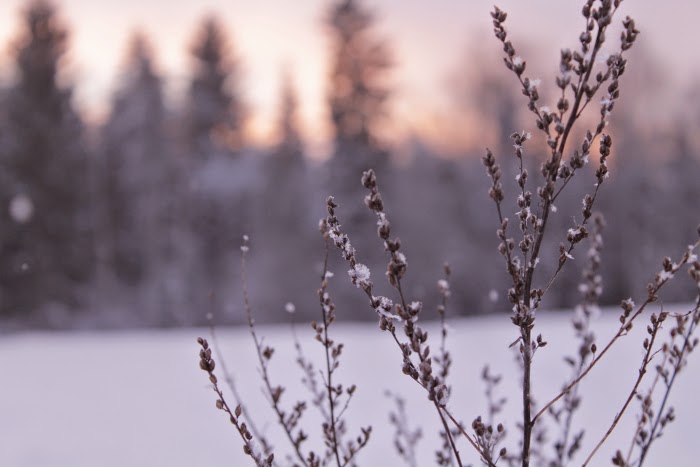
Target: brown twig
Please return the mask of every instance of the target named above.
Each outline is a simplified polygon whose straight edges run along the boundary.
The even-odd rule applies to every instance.
[[[244,452],[253,459],[257,467],[271,467],[275,455],[271,452],[265,460],[257,453],[252,441],[253,437],[246,424],[240,420],[242,413],[241,407],[237,406],[233,411],[229,406],[221,390],[218,385],[218,380],[214,373],[215,366],[215,362],[212,356],[211,349],[206,339],[199,337],[197,341],[201,347],[200,354],[200,368],[208,374],[212,386],[218,397],[216,403],[216,407],[228,414],[230,422],[235,426],[244,444]]]
[[[644,346],[645,352],[638,372],[638,376],[633,387],[620,410],[616,414],[610,426],[604,435],[583,463],[583,467],[586,467],[614,430],[631,402],[637,393],[639,386],[647,372],[647,368],[653,355],[652,351],[654,346],[655,341],[662,324],[665,320],[668,314],[662,311],[658,317],[653,313],[650,320],[651,324],[647,329],[650,337],[644,340]]]
[[[592,370],[619,338],[625,336],[632,328],[632,324],[636,318],[640,315],[649,304],[657,300],[657,294],[661,289],[679,269],[687,263],[693,250],[700,245],[700,240],[689,247],[679,263],[673,263],[668,275],[661,277],[658,275],[655,283],[650,283],[648,287],[648,294],[647,298],[641,306],[632,314],[631,312],[634,307],[633,301],[629,300],[623,301],[622,305],[624,313],[621,317],[621,324],[617,332],[606,345],[600,353],[595,357],[584,371],[558,394],[552,399],[536,414],[532,420],[533,424],[551,407],[582,380]]]
[[[376,187],[376,177],[371,169],[363,174],[363,185],[369,189],[374,188],[366,200],[368,207],[378,213],[379,221],[378,232],[391,256],[387,276],[399,293],[401,304],[396,306],[397,316],[391,313],[393,303],[385,297],[374,297],[373,292],[373,285],[369,277],[369,269],[357,261],[356,255],[347,235],[340,230],[340,224],[335,214],[336,205],[332,197],[327,200],[328,215],[323,222],[324,228],[351,268],[349,272],[352,283],[362,290],[368,298],[371,306],[380,316],[380,329],[389,331],[394,341],[402,352],[404,364],[403,371],[424,388],[441,418],[443,411],[465,436],[471,445],[483,456],[479,448],[472,437],[468,435],[440,401],[445,395],[443,390],[437,387],[430,373],[431,367],[427,360],[427,352],[421,349],[421,345],[428,336],[414,325],[414,319],[420,310],[420,306],[408,306],[397,279],[405,272],[406,263],[403,255],[398,253],[400,242],[389,238],[390,226],[383,213],[383,203]],[[404,322],[406,332],[410,339],[410,343],[402,343],[396,333],[396,328],[392,321],[396,319]],[[421,372],[410,359],[412,351],[418,353],[421,364]],[[455,446],[455,457],[461,467],[461,459]]]
[[[508,15],[496,6],[491,14],[496,37],[503,45],[505,65],[514,73],[521,85],[524,94],[529,100],[527,108],[537,116],[537,127],[546,134],[552,156],[541,166],[545,184],[538,189],[540,211],[537,216],[524,212],[530,206],[521,206],[521,225],[532,217],[534,238],[527,233],[524,224],[521,248],[525,259],[529,253],[531,260],[520,267],[512,262],[509,251],[515,242],[504,235],[507,222],[500,213],[500,206],[503,196],[499,181],[500,172],[489,151],[484,159],[493,181],[490,195],[496,202],[501,223],[498,235],[502,242],[499,249],[508,261],[508,271],[514,281],[514,288],[509,294],[509,298],[516,308],[516,316],[512,317],[513,323],[520,328],[520,351],[523,363],[522,403],[523,407],[522,425],[523,429],[522,466],[528,467],[530,463],[529,454],[534,420],[531,416],[532,392],[531,372],[533,353],[539,344],[532,341],[532,329],[534,325],[534,310],[538,307],[545,292],[541,289],[533,290],[534,272],[546,231],[553,202],[580,164],[580,158],[572,159],[572,170],[562,164],[562,158],[570,135],[575,123],[581,115],[580,110],[587,105],[602,83],[604,75],[596,76],[597,85],[589,86],[597,55],[605,41],[605,33],[621,1],[604,1],[596,8],[590,0],[583,9],[583,14],[586,19],[586,29],[580,37],[582,53],[563,51],[561,64],[562,76],[557,79],[557,85],[563,90],[558,105],[559,114],[536,108],[539,97],[536,83],[523,76],[527,62],[518,57],[503,25]],[[608,89],[610,97],[601,111],[601,122],[596,129],[596,135],[602,131],[613,102],[619,95],[617,88],[617,79],[624,71],[624,61],[620,55],[609,61],[607,75],[614,76],[614,82]],[[562,119],[569,109],[569,102],[566,98],[565,90],[570,83],[569,70],[578,75],[578,83],[572,86],[574,95],[573,103],[565,125]],[[630,48],[635,39],[637,32],[632,22],[625,25],[627,30],[623,37],[622,51]],[[563,259],[549,284],[551,285],[566,261],[567,252],[562,245],[561,252]],[[607,171],[603,156],[597,175],[600,184]],[[611,141],[610,136],[604,136],[600,146],[609,152]],[[584,216],[589,215],[595,197],[586,197],[590,204],[584,208]],[[522,158],[522,142],[516,141],[516,156]],[[580,235],[575,235],[576,243],[585,235],[584,227],[579,226]],[[557,193],[556,186],[557,178],[563,178],[564,182]],[[553,136],[549,126],[553,123],[556,135]],[[522,191],[525,181],[518,179]],[[576,67],[571,65],[572,59],[577,63]],[[591,33],[596,30],[594,41]],[[592,136],[587,143],[590,148]]]
[[[306,435],[301,431],[295,436],[292,431],[303,411],[303,405],[298,403],[293,415],[287,418],[279,403],[283,390],[281,386],[273,387],[268,372],[268,361],[272,357],[273,349],[269,347],[264,347],[257,335],[249,299],[247,282],[248,278],[246,257],[249,249],[247,237],[244,237],[244,244],[241,248],[242,253],[241,260],[241,275],[244,303],[244,309],[249,331],[256,347],[256,353],[260,367],[260,372],[269,401],[278,419],[278,421],[290,443],[298,460],[305,467],[310,467],[301,450],[300,444],[306,439]]]
[[[694,310],[690,314],[690,323],[685,334],[683,336],[683,344],[680,350],[676,356],[676,360],[672,370],[671,378],[665,383],[666,389],[661,404],[657,412],[657,416],[653,423],[647,438],[646,442],[642,447],[638,467],[641,467],[645,461],[651,445],[657,436],[657,431],[661,425],[666,405],[676,378],[684,364],[684,359],[690,349],[694,348],[695,344],[691,341],[691,337],[697,326],[700,319],[699,311],[700,309],[700,299],[697,300]]]
[[[333,318],[332,312],[332,308],[328,312],[326,308],[328,306],[325,302],[325,292],[327,285],[328,259],[329,253],[328,242],[324,241],[325,245],[324,263],[321,280],[321,287],[319,291],[319,296],[323,325],[323,338],[321,342],[324,348],[326,367],[326,373],[325,384],[329,406],[330,424],[330,444],[338,467],[345,465],[341,463],[340,457],[338,435],[336,424],[335,404],[336,400],[334,396],[335,392],[332,383],[332,376],[336,366],[331,367],[331,348],[333,343],[329,340],[328,333],[328,327]]]
[[[219,345],[215,326],[213,321],[213,317],[210,313],[207,317],[213,349],[217,355],[221,367],[224,374],[224,380],[234,397],[237,407],[240,408],[242,416],[248,420],[248,425],[253,436],[260,441],[263,451],[266,455],[272,453],[273,447],[261,433],[258,429],[254,421],[243,402],[234,380],[233,374],[228,368],[224,357]]]

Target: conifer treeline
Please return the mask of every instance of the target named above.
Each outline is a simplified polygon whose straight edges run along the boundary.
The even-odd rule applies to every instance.
[[[246,115],[238,58],[225,26],[213,15],[200,22],[189,52],[192,66],[184,103],[178,110],[165,103],[163,77],[156,72],[154,51],[144,33],[132,37],[123,71],[105,123],[94,131],[96,138],[88,144],[87,129],[72,101],[73,86],[59,78],[70,35],[55,5],[47,0],[31,0],[21,13],[22,32],[12,47],[17,77],[3,93],[0,151],[2,165],[0,253],[0,313],[6,317],[35,321],[40,325],[61,326],[73,321],[76,314],[84,321],[102,324],[137,323],[164,325],[202,322],[207,311],[222,311],[237,293],[231,290],[238,269],[237,252],[245,232],[285,248],[288,252],[257,260],[259,274],[294,266],[291,258],[304,258],[310,247],[308,239],[314,235],[307,207],[312,182],[296,117],[297,100],[290,75],[282,80],[278,140],[270,152],[247,147],[243,128]],[[367,154],[365,164],[377,150],[372,127],[386,96],[374,73],[390,66],[379,43],[371,38],[372,15],[355,1],[339,1],[330,6],[326,23],[337,51],[329,97],[338,149],[349,162],[352,153]]]
[[[325,163],[309,163],[296,116],[297,102],[291,73],[281,77],[277,138],[270,150],[251,148],[243,132],[247,112],[238,56],[225,25],[211,15],[198,24],[189,53],[192,61],[186,95],[178,109],[166,102],[153,48],[145,34],[135,34],[128,46],[127,59],[105,123],[98,128],[87,128],[72,102],[72,85],[59,78],[70,34],[53,4],[43,0],[30,0],[21,14],[22,34],[13,41],[14,79],[1,95],[0,122],[0,317],[39,326],[187,325],[204,323],[207,312],[214,313],[219,321],[236,321],[240,301],[239,248],[244,233],[252,236],[251,293],[263,316],[279,319],[285,302],[294,301],[300,313],[312,313],[323,247],[315,228],[326,194],[336,195],[354,242],[374,271],[383,271],[381,246],[376,244],[374,220],[363,206],[359,183],[361,171],[373,166],[381,177],[388,206],[413,261],[418,265],[406,279],[408,286],[437,280],[444,260],[453,263],[454,309],[464,314],[507,308],[504,299],[491,293],[506,279],[495,256],[490,205],[484,200],[487,183],[476,153],[457,159],[442,158],[418,138],[407,144],[410,163],[395,164],[390,150],[380,143],[377,130],[390,111],[392,58],[390,45],[378,38],[373,14],[358,0],[336,0],[328,4],[324,19],[330,53],[327,104],[334,141],[333,152]],[[650,129],[631,117],[625,127],[616,121],[619,183],[603,198],[611,227],[606,238],[608,297],[630,296],[668,246],[691,238],[699,212],[700,187],[697,142],[693,138],[700,116],[693,114],[672,127]],[[507,158],[510,147],[508,135],[522,120],[514,111],[515,96],[488,70],[478,78],[454,83],[451,92],[462,107],[476,109],[481,124],[499,142],[498,153]],[[591,179],[584,173],[572,181],[582,193]],[[428,304],[437,299],[435,291],[414,288]],[[560,239],[548,237],[545,251],[556,254]],[[559,297],[550,306],[571,306],[577,297]],[[579,203],[576,186],[564,203]],[[631,86],[630,94],[643,95],[649,89]],[[557,219],[564,233],[571,220]],[[638,196],[647,196],[644,204],[630,202]],[[533,155],[531,173],[537,173],[537,160]],[[575,271],[560,280],[577,280]],[[428,238],[446,239],[436,246]]]

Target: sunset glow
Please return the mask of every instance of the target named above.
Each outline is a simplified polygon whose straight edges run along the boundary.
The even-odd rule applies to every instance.
[[[150,37],[157,55],[160,72],[165,76],[171,104],[177,104],[188,81],[188,49],[198,20],[207,13],[216,13],[229,30],[232,47],[242,64],[242,89],[249,109],[248,137],[255,144],[268,145],[272,138],[282,70],[288,69],[296,84],[299,95],[301,121],[307,140],[315,155],[323,155],[329,135],[325,101],[328,48],[323,23],[325,1],[319,0],[292,2],[270,0],[229,2],[181,0],[162,2],[64,0],[55,3],[72,33],[67,73],[75,81],[77,101],[88,121],[100,122],[107,111],[108,98],[115,86],[129,37],[135,30],[142,30]],[[377,0],[368,2],[378,17],[376,32],[387,40],[395,55],[393,116],[386,124],[390,142],[411,134],[423,134],[433,140],[447,139],[445,146],[461,146],[473,137],[467,132],[461,133],[449,116],[456,108],[445,85],[448,76],[458,71],[470,47],[498,49],[496,42],[491,40],[489,26],[490,1],[480,0],[470,2],[439,0],[433,2]],[[622,5],[625,10],[633,10],[641,31],[640,47],[677,71],[667,79],[684,82],[698,72],[697,63],[685,58],[700,37],[698,30],[679,23],[690,20],[691,15],[675,18],[673,5],[686,8],[684,1],[674,0],[660,6],[655,2],[637,2]],[[576,38],[570,31],[581,22],[577,11],[564,2],[504,0],[502,4],[517,21],[512,23],[514,41],[524,36],[543,42],[556,45],[542,57],[530,57],[533,64],[545,63],[542,78],[546,79],[561,44],[575,44]],[[11,62],[7,53],[17,30],[16,21],[23,4],[22,0],[7,0],[0,5],[0,34],[2,75],[6,81],[11,72]],[[685,29],[683,42],[679,44],[674,31]]]

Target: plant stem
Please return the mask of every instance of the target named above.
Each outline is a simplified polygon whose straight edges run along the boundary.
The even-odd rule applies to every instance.
[[[531,417],[531,374],[532,358],[531,335],[531,330],[528,328],[523,330],[522,334],[523,342],[523,350],[522,354],[523,360],[523,440],[522,463],[523,467],[528,467],[530,460],[529,458],[533,424]]]
[[[647,371],[647,368],[651,360],[653,346],[659,330],[661,327],[661,322],[654,325],[649,344],[647,346],[638,375],[634,385],[621,409],[616,415],[606,433],[586,459],[582,467],[586,467],[614,430],[631,402],[636,394],[640,384]]]
[[[324,327],[324,345],[326,365],[326,373],[327,377],[326,384],[330,415],[330,428],[332,436],[332,448],[336,461],[338,467],[342,467],[338,446],[338,437],[336,429],[335,402],[333,395],[332,378],[333,370],[331,367],[331,361],[328,336],[328,314],[325,309],[323,293],[320,293],[320,300],[321,310]],[[325,245],[325,250],[324,265],[321,280],[324,285],[328,268],[328,262],[329,250],[328,243],[326,240]]]
[[[670,380],[666,385],[667,389],[665,392],[661,405],[658,410],[656,419],[651,429],[646,443],[642,448],[639,463],[637,467],[642,467],[647,455],[652,442],[656,435],[660,421],[662,417],[673,385],[682,365],[683,358],[691,344],[690,337],[698,323],[696,318],[700,305],[700,299],[696,304],[690,319],[691,321],[687,331],[684,337],[684,342],[678,359],[673,369],[673,374]]]
[[[304,467],[309,467],[300,449],[299,443],[295,442],[294,437],[284,418],[284,414],[280,408],[278,403],[273,395],[274,391],[272,387],[267,369],[267,364],[262,354],[262,344],[257,335],[254,324],[248,293],[247,280],[246,251],[244,250],[242,255],[241,266],[243,291],[244,303],[244,307],[250,333],[254,341],[261,372],[261,376],[265,385],[272,407],[278,418],[278,422],[282,427],[295,452],[296,456]]]

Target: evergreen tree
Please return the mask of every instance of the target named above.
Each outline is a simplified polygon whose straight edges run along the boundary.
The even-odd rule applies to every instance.
[[[263,235],[265,230],[276,231],[278,237],[286,237],[287,241],[297,241],[301,242],[301,238],[311,225],[306,202],[308,184],[303,143],[297,122],[297,96],[291,80],[287,74],[282,77],[277,133],[278,141],[272,152],[265,158],[264,173],[266,189],[260,197],[264,204],[264,216],[274,223],[261,231]],[[289,247],[293,249],[293,245],[288,243]]]
[[[198,31],[191,50],[193,61],[194,71],[189,90],[186,119],[188,147],[194,157],[201,159],[216,153],[231,153],[241,149],[243,142],[243,128],[244,112],[242,103],[237,93],[239,74],[238,63],[232,53],[223,27],[215,17],[211,16],[204,19]]]
[[[224,293],[229,289],[232,271],[237,270],[234,258],[243,234],[249,232],[250,204],[247,199],[247,186],[250,182],[250,158],[242,157],[244,112],[242,101],[238,93],[238,61],[233,55],[223,27],[214,17],[208,17],[202,22],[191,49],[194,69],[186,104],[185,129],[186,142],[183,146],[187,152],[183,155],[190,174],[188,216],[195,239],[195,246],[191,260],[190,274],[198,279],[191,286],[191,307],[217,310],[225,301]]]
[[[92,222],[87,169],[87,156],[83,143],[83,125],[71,102],[72,88],[59,84],[58,76],[67,47],[68,32],[57,17],[54,7],[44,0],[36,0],[29,3],[22,16],[23,29],[13,48],[16,65],[16,80],[11,86],[6,103],[6,138],[1,155],[10,185],[4,187],[1,216],[3,224],[0,269],[0,282],[2,289],[2,306],[3,312],[28,313],[44,305],[57,304],[74,309],[79,303],[77,287],[89,280],[93,267],[93,250],[90,232]]]
[[[101,210],[99,246],[101,279],[109,286],[113,275],[119,283],[139,288],[122,295],[131,298],[130,308],[145,307],[151,322],[167,312],[167,261],[174,253],[172,244],[173,202],[177,192],[175,163],[166,133],[166,114],[162,89],[162,81],[154,69],[153,54],[145,37],[138,33],[132,39],[121,84],[113,99],[111,113],[101,133],[102,163],[100,174],[103,180],[101,184],[104,206]]]
[[[390,91],[386,81],[392,63],[387,44],[376,37],[373,29],[375,18],[358,0],[339,0],[332,3],[326,21],[332,39],[332,66],[330,76],[328,100],[335,144],[334,153],[330,163],[331,183],[337,196],[345,206],[352,206],[360,189],[359,180],[363,171],[372,168],[381,173],[389,155],[380,147],[377,134],[381,121],[387,114]],[[364,217],[357,211],[350,213],[349,224],[354,224]]]
[[[305,295],[298,292],[315,287],[316,275],[313,268],[299,268],[298,264],[304,264],[319,251],[320,239],[313,227],[317,221],[309,212],[310,182],[303,150],[303,144],[297,121],[297,99],[294,87],[288,74],[283,74],[277,124],[277,145],[265,156],[263,168],[264,181],[257,190],[255,216],[255,238],[260,249],[273,252],[257,257],[256,266],[260,284],[271,280],[278,284],[273,293],[267,292],[255,298],[264,310],[281,311],[285,303],[291,300],[302,310],[311,308],[313,304]]]
[[[388,171],[389,154],[380,142],[381,125],[388,115],[390,92],[388,76],[392,66],[392,60],[387,43],[378,36],[375,30],[376,18],[361,0],[332,0],[326,11],[325,24],[330,42],[330,67],[328,79],[327,100],[334,146],[332,154],[325,167],[324,179],[328,185],[322,189],[323,195],[332,194],[343,210],[347,232],[358,250],[375,251],[376,237],[372,233],[375,229],[375,221],[362,202],[366,192],[359,183],[363,172],[371,167],[384,182],[385,195],[391,198],[393,190],[393,180]],[[338,299],[347,301],[350,310],[361,304],[355,295],[349,294]],[[374,264],[367,259],[369,268],[380,270],[385,266],[384,262]]]
[[[282,81],[280,101],[280,111],[278,119],[278,141],[276,151],[282,157],[294,160],[301,158],[303,155],[303,144],[301,136],[297,117],[298,99],[291,77],[286,71],[282,77]]]

